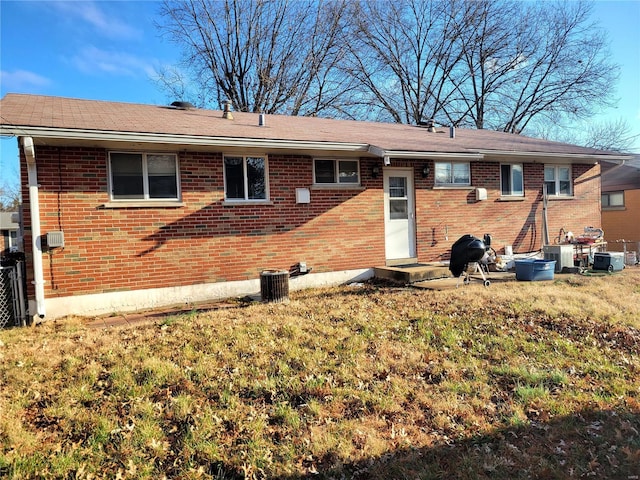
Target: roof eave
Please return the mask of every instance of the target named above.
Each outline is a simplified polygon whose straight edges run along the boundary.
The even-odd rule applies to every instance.
[[[562,152],[533,152],[511,151],[482,150],[478,152],[483,154],[485,158],[495,159],[499,160],[503,158],[511,160],[516,160],[521,159],[533,163],[539,160],[543,162],[550,161],[563,161],[567,163],[582,163],[591,164],[606,160],[616,163],[622,163],[634,157],[630,155],[603,153],[582,153],[578,152],[574,153]]]
[[[267,151],[299,151],[356,153],[388,159],[394,158],[427,160],[472,161],[493,159],[499,161],[503,159],[511,161],[521,159],[528,162],[549,161],[572,163],[594,163],[605,160],[617,163],[631,160],[633,155],[582,153],[503,151],[491,150],[472,150],[452,152],[415,151],[386,149],[365,143],[275,139],[219,136],[206,136],[156,133],[54,128],[37,126],[0,125],[0,135],[30,136],[35,139],[48,140],[70,140],[90,142],[148,144],[203,147],[218,147],[222,149],[249,148]]]
[[[381,158],[398,159],[405,159],[436,160],[442,159],[451,160],[469,161],[474,160],[482,160],[484,155],[473,152],[440,152],[418,151],[392,150],[386,150],[380,147],[374,145],[370,145],[368,151],[372,154]]]
[[[37,139],[89,141],[117,143],[138,143],[183,146],[209,146],[225,148],[236,148],[240,147],[267,150],[308,150],[328,152],[355,152],[368,153],[369,144],[357,143],[312,141],[271,139],[236,137],[224,137],[136,132],[107,131],[74,129],[53,129],[45,127],[21,126],[10,126],[0,125],[0,135],[30,136]]]

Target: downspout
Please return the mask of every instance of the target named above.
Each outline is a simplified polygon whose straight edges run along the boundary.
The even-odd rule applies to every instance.
[[[35,150],[32,137],[22,137],[22,144],[27,164],[28,179],[31,222],[32,238],[32,251],[34,278],[33,283],[35,287],[36,306],[37,314],[40,319],[44,318],[46,313],[45,306],[43,263],[41,236],[40,214],[38,189],[37,172],[35,157]]]
[[[604,172],[601,171],[601,178],[603,173],[605,173],[608,174],[624,166],[626,162],[626,159],[623,158],[620,163],[612,167]]]
[[[542,214],[542,226],[543,230],[542,235],[542,247],[550,244],[549,237],[548,219],[547,215],[548,203],[548,196],[547,187],[546,183],[543,183],[542,190],[543,209]]]

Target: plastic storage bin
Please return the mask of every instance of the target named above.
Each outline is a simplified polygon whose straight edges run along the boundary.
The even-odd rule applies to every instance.
[[[603,252],[594,254],[593,269],[596,270],[619,271],[624,268],[624,252]]]
[[[516,270],[516,280],[532,281],[553,280],[554,278],[555,267],[556,261],[554,260],[527,259],[525,260],[515,260]]]

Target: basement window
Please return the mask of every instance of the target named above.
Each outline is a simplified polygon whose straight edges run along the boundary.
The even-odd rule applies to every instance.
[[[224,156],[225,200],[232,201],[263,201],[267,200],[267,162],[265,157],[247,156]]]
[[[359,160],[325,159],[314,159],[314,184],[323,185],[335,184],[338,185],[359,185]]]
[[[179,181],[177,156],[174,154],[109,152],[109,176],[111,200],[147,200],[151,201],[160,200],[179,200]]]

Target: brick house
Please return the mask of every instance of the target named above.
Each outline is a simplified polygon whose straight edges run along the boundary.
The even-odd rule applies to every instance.
[[[600,160],[620,161],[622,157],[610,153],[500,132],[204,110],[178,106],[165,107],[16,94],[9,94],[1,100],[2,121],[0,133],[18,136],[23,189],[25,242],[31,277],[30,313],[51,319],[66,314],[97,314],[233,296],[259,291],[260,271],[287,268],[304,261],[312,272],[292,279],[291,289],[371,278],[374,266],[447,260],[451,246],[461,235],[491,233],[496,251],[508,245],[515,253],[539,250],[542,244],[543,184],[548,186],[547,222],[551,236],[561,228],[577,230],[600,223]]]
[[[20,237],[19,212],[0,212],[0,258],[18,249],[20,244]]]
[[[623,251],[625,242],[628,251],[640,252],[640,155],[635,155],[633,159],[621,164],[602,162],[602,227],[608,240],[608,250],[615,251]]]

